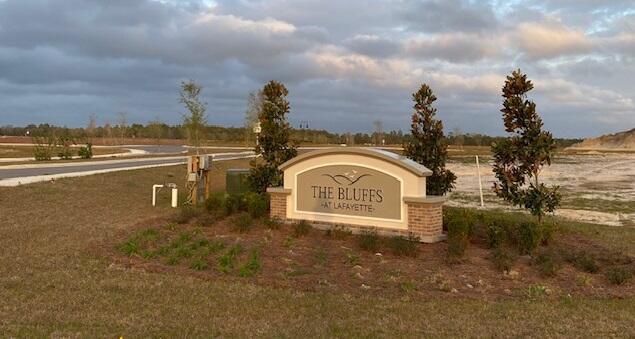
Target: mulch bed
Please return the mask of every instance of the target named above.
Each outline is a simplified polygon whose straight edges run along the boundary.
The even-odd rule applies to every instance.
[[[565,262],[554,277],[546,278],[542,277],[529,256],[522,256],[514,263],[513,274],[505,274],[496,269],[490,260],[491,251],[477,241],[471,243],[462,262],[450,265],[446,259],[446,243],[417,244],[417,257],[396,256],[384,243],[376,254],[359,249],[357,236],[347,235],[340,238],[329,237],[325,231],[313,229],[307,235],[295,238],[292,225],[284,225],[278,230],[267,229],[261,222],[255,222],[251,230],[246,233],[238,233],[233,226],[234,216],[213,222],[210,226],[197,221],[177,225],[166,219],[147,220],[122,233],[110,243],[91,246],[99,255],[106,256],[112,261],[110,268],[143,270],[150,272],[167,272],[190,275],[203,279],[253,283],[264,286],[310,292],[321,291],[359,295],[368,294],[389,297],[463,297],[484,299],[537,297],[530,292],[538,287],[546,292],[540,297],[551,298],[565,296],[625,297],[634,295],[635,287],[632,280],[622,285],[611,285],[601,272],[593,274],[583,272]],[[126,255],[116,248],[138,232],[149,228],[160,231],[154,247],[167,243],[184,232],[195,233],[195,238],[221,242],[226,245],[225,249],[204,257],[209,267],[199,271],[190,268],[191,258],[184,258],[177,264],[170,265],[165,257],[157,256],[147,259],[138,254]],[[226,273],[217,268],[219,257],[234,243],[240,243],[244,250],[237,258],[236,268]],[[238,266],[246,262],[253,248],[259,249],[262,266],[261,271],[250,277],[241,277],[238,273]],[[574,234],[563,234],[558,237],[558,246],[574,246],[578,251],[587,248],[597,250],[599,245],[590,240]]]

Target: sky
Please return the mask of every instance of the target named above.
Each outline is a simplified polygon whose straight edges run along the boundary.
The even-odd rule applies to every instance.
[[[117,123],[117,112],[127,112],[129,122],[146,123],[157,118],[169,124],[179,123],[185,110],[178,100],[180,82],[191,79],[203,85],[202,99],[208,103],[208,122],[216,125],[239,126],[243,124],[248,94],[273,79],[283,82],[289,90],[290,121],[295,127],[307,120],[309,127],[337,132],[372,132],[374,120],[381,120],[385,130],[409,130],[413,94],[423,82],[431,86],[436,95],[437,114],[448,131],[457,128],[464,132],[503,135],[501,88],[507,75],[519,67],[533,81],[535,89],[529,93],[548,129],[557,137],[588,137],[635,128],[635,0],[470,1],[356,0],[183,1],[129,0],[0,0],[0,124],[51,123],[73,127],[86,126],[90,114],[96,114],[99,124]]]

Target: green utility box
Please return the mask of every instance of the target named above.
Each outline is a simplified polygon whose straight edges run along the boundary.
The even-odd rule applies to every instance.
[[[248,169],[228,169],[226,173],[226,190],[229,195],[246,193],[249,189],[249,185],[248,178],[250,170]]]

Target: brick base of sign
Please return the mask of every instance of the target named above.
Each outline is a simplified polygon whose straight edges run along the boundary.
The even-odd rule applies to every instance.
[[[421,238],[423,242],[435,242],[443,240],[446,236],[443,232],[443,217],[442,206],[445,200],[444,197],[429,196],[424,198],[404,198],[404,202],[406,203],[408,212],[408,230],[413,234]]]
[[[291,193],[291,191],[283,188],[268,188],[267,191],[270,197],[270,218],[276,218],[282,220],[286,220],[286,200],[287,196]]]
[[[350,230],[352,233],[373,232],[383,236],[392,236],[417,237],[421,242],[428,243],[432,243],[441,241],[447,238],[443,232],[442,207],[445,197],[434,197],[430,196],[425,198],[403,198],[407,206],[408,229],[397,229],[381,227],[319,221],[309,221],[314,228],[325,230],[335,227],[341,227]],[[268,188],[268,192],[270,197],[270,217],[279,219],[284,222],[296,222],[301,220],[287,218],[286,207],[287,207],[286,200],[292,190],[281,188]]]

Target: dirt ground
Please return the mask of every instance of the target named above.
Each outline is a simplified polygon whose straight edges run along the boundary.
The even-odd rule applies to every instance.
[[[495,268],[490,258],[492,253],[483,242],[472,240],[464,261],[449,264],[446,258],[446,242],[416,245],[416,257],[395,255],[388,244],[391,239],[380,237],[381,244],[379,250],[370,252],[359,248],[357,236],[339,232],[337,237],[313,228],[306,236],[294,237],[293,225],[284,225],[278,230],[267,229],[261,222],[256,222],[248,232],[240,233],[233,229],[233,216],[212,222],[212,218],[202,218],[181,226],[168,219],[149,220],[141,223],[101,247],[102,255],[112,256],[115,265],[154,272],[172,272],[191,275],[206,279],[232,282],[247,281],[268,287],[289,288],[303,292],[326,292],[414,298],[433,298],[462,297],[491,299],[506,298],[526,298],[534,285],[544,287],[549,297],[556,298],[566,296],[603,297],[626,297],[634,295],[635,284],[611,285],[602,274],[584,273],[566,262],[554,277],[543,278],[529,256],[520,256],[513,266],[514,273],[510,275]],[[199,271],[190,268],[190,263],[200,257],[182,257],[175,265],[168,257],[149,254],[163,246],[167,246],[184,234],[190,234],[194,238],[223,243],[225,249],[237,244],[243,249],[233,270],[223,273],[217,267],[224,250],[202,257],[208,267]],[[557,246],[574,248],[578,251],[590,251],[608,253],[614,251],[586,237],[575,234],[559,234]],[[146,259],[138,253],[128,256],[115,248],[133,235],[148,229],[157,230],[157,235],[139,251],[148,254]],[[262,262],[261,271],[250,278],[238,277],[238,264],[247,262],[252,249],[258,249]],[[635,271],[635,259],[622,257],[631,262]]]
[[[563,197],[562,206],[556,211],[557,215],[574,220],[616,226],[635,226],[635,153],[614,153],[582,152],[575,154],[562,154],[557,156],[552,164],[544,169],[540,176],[545,183],[560,186]],[[478,179],[475,158],[471,156],[451,158],[447,167],[457,175],[456,190],[451,193],[448,204],[452,206],[469,206],[476,207],[480,205]],[[485,208],[511,208],[493,194],[491,189],[495,179],[491,170],[492,163],[490,157],[481,157],[480,173],[482,180]]]

